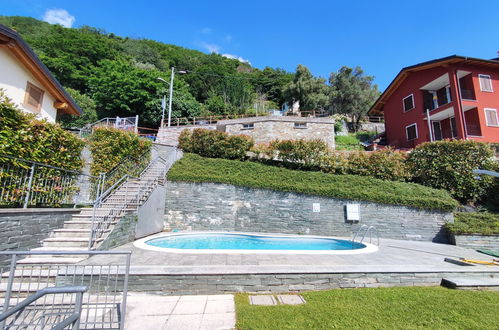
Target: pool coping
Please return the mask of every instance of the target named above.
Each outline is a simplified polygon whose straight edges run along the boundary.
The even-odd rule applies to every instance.
[[[264,237],[287,237],[308,238],[345,240],[344,238],[340,238],[328,236],[308,235],[277,234],[242,232],[220,231],[192,231],[188,232],[160,233],[142,238],[133,242],[134,246],[140,249],[165,253],[192,254],[265,254],[298,255],[348,255],[374,253],[379,250],[376,245],[364,242],[360,243],[366,246],[364,248],[348,250],[255,250],[233,249],[181,249],[157,247],[146,244],[147,241],[161,237],[176,236],[182,236],[196,234],[229,234]]]

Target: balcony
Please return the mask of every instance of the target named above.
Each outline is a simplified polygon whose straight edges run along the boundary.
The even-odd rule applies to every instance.
[[[476,101],[476,97],[474,91],[475,90],[469,89],[461,89],[461,98],[464,100],[471,100]]]

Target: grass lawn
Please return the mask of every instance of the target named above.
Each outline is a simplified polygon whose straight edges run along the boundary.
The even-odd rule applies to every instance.
[[[440,287],[399,287],[392,288],[339,289],[326,291],[308,292],[302,294],[307,303],[303,305],[255,306],[249,305],[247,294],[236,294],[237,329],[331,329],[335,328],[364,329],[499,329],[499,292],[453,290]]]
[[[186,153],[183,158],[176,162],[168,173],[168,180],[175,181],[224,183],[255,188],[262,188],[280,191],[293,192],[344,199],[371,201],[387,204],[410,206],[418,208],[451,211],[455,209],[457,203],[447,192],[412,183],[389,181],[363,176],[326,174],[321,172],[313,172],[293,170],[247,161],[206,158],[193,154]]]

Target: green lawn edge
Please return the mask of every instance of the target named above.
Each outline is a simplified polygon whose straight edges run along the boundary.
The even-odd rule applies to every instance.
[[[249,294],[243,293],[235,294],[236,312],[236,329],[243,329],[491,329],[496,328],[499,323],[499,314],[496,309],[499,304],[499,292],[456,290],[439,287],[395,287],[393,288],[373,288],[339,289],[301,293],[307,303],[299,305],[256,306],[249,304]]]
[[[419,209],[423,209],[452,212],[459,204],[452,198],[448,192],[427,187],[417,184],[382,180],[364,176],[326,174],[321,172],[299,171],[248,161],[242,161],[207,158],[193,154],[187,153],[174,164],[168,174],[168,180],[173,181],[222,183],[245,187],[267,189],[278,191],[300,193],[319,196],[343,199],[373,202],[384,204],[413,207]]]

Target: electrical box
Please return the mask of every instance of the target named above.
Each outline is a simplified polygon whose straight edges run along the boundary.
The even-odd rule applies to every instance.
[[[358,204],[347,204],[346,207],[346,220],[349,221],[360,221],[360,205]]]
[[[320,203],[313,203],[313,212],[315,213],[319,213],[320,211]]]

